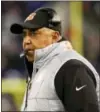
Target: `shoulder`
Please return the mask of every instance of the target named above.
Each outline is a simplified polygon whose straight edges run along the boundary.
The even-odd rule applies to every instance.
[[[60,69],[60,70],[65,69],[65,71],[70,70],[68,69],[66,68],[74,69],[78,69],[80,67],[86,67],[86,65],[84,65],[84,63],[76,59],[72,59],[64,63]]]
[[[63,65],[59,70],[56,75],[56,79],[59,79],[57,78],[61,79],[61,78],[65,80],[66,78],[66,81],[70,79],[73,80],[76,76],[80,78],[81,79],[82,79],[82,75],[81,77],[82,73],[85,77],[89,77],[88,76],[92,79],[96,86],[96,80],[93,73],[90,69],[90,68],[86,66],[83,62],[80,61],[75,59],[72,59],[68,61],[63,64]]]

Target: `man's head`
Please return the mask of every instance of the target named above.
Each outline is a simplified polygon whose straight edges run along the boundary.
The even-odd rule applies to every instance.
[[[26,52],[27,51],[26,57],[27,57],[29,61],[32,61],[34,57],[34,50],[37,49],[43,48],[58,41],[59,41],[61,33],[61,22],[59,17],[55,11],[53,9],[49,8],[42,8],[35,11],[35,12],[30,14],[25,20],[23,24],[13,24],[11,27],[11,32],[17,34],[18,34],[22,33],[23,35],[23,48]]]
[[[47,28],[43,27],[45,28],[41,28],[35,31],[34,32],[28,29],[24,29],[23,32],[23,47],[24,51],[27,51],[27,56],[30,57],[35,58],[33,57],[34,51],[34,50],[43,48],[58,41],[59,39],[59,32],[55,31],[51,29]],[[28,60],[31,61],[31,60],[32,59]]]

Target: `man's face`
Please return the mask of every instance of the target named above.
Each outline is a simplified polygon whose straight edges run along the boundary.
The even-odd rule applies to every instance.
[[[56,42],[57,41],[59,37],[59,33],[54,31],[55,30],[53,30],[46,28],[42,28],[40,29],[39,29],[34,32],[30,30],[26,29],[23,30],[23,48],[26,52],[27,50],[27,57],[32,57],[34,54],[34,50],[36,49],[40,49],[45,47],[51,44]]]

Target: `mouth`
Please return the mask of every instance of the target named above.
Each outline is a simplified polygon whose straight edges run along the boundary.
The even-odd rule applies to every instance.
[[[25,52],[32,51],[34,51],[34,49],[26,49],[28,48],[24,49]]]
[[[26,54],[31,54],[31,56],[34,52],[34,50],[28,49],[30,50],[25,50]]]

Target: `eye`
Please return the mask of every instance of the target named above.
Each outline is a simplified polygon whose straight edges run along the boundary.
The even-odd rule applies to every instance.
[[[32,31],[31,34],[33,36],[34,36],[38,33]]]
[[[40,34],[39,32],[33,32],[32,30],[31,34],[32,36],[36,36]]]
[[[26,36],[26,32],[23,32],[22,35],[22,37],[25,37]]]

